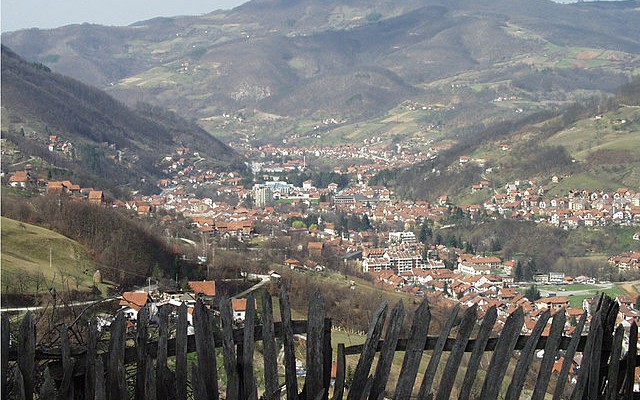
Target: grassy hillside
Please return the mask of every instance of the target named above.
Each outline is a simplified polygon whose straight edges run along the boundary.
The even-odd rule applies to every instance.
[[[39,294],[46,293],[50,287],[55,287],[57,291],[75,290],[84,291],[90,290],[93,285],[92,277],[97,267],[85,248],[78,243],[53,231],[7,218],[1,217],[1,235],[2,245],[1,250],[2,264],[1,289],[3,294]]]

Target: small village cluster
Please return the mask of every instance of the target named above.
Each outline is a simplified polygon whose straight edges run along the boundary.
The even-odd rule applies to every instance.
[[[149,316],[152,321],[157,321],[158,312],[160,308],[165,307],[170,308],[170,315],[177,315],[177,308],[184,303],[187,307],[187,320],[190,327],[193,327],[193,313],[196,302],[199,298],[209,309],[214,309],[214,302],[216,295],[216,282],[212,280],[205,281],[188,281],[188,290],[177,292],[167,292],[156,289],[155,291],[143,290],[124,292],[119,301],[120,310],[128,321],[128,328],[134,327],[137,320],[140,309],[146,306],[149,308]],[[231,306],[233,319],[235,324],[240,325],[244,322],[247,305],[247,298],[231,299]],[[104,323],[108,323],[111,318],[107,317]],[[213,315],[219,315],[216,309]]]

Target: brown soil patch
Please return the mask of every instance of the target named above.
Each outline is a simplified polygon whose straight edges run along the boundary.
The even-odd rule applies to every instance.
[[[582,52],[581,52],[576,55],[576,59],[581,60],[592,60],[596,58],[600,55],[600,51],[584,51]]]

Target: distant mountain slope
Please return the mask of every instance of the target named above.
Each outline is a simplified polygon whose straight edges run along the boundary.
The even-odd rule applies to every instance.
[[[544,0],[365,1],[361,0],[253,0],[235,9],[196,17],[159,18],[120,28],[89,25],[75,25],[47,31],[29,30],[3,34],[1,40],[26,56],[56,70],[108,90],[120,99],[144,99],[192,117],[202,118],[245,109],[254,109],[291,117],[337,116],[357,120],[381,114],[404,100],[439,101],[455,106],[468,102],[484,102],[507,92],[531,102],[556,102],[611,89],[626,82],[640,67],[640,2],[560,4]],[[503,110],[489,106],[475,120],[499,115]],[[452,90],[452,83],[471,89],[462,93]]]
[[[238,160],[238,155],[227,146],[198,127],[179,118],[174,114],[149,106],[143,106],[134,111],[100,90],[59,74],[53,73],[45,66],[26,62],[3,45],[2,50],[2,77],[3,137],[14,142],[23,153],[43,158],[53,166],[74,171],[79,178],[88,184],[97,179],[102,181],[102,188],[123,185],[151,190],[160,173],[156,165],[164,155],[173,153],[178,146],[191,147],[218,165],[227,165]],[[64,156],[48,151],[49,135],[59,135],[72,144]]]
[[[640,190],[640,141],[637,136],[640,131],[640,80],[620,88],[617,96],[604,100],[595,99],[558,110],[541,112],[528,116],[487,126],[478,126],[468,132],[467,136],[460,137],[454,146],[440,154],[437,159],[408,169],[382,172],[371,182],[389,185],[401,196],[413,198],[426,198],[433,200],[443,195],[447,195],[462,203],[473,203],[485,201],[481,196],[491,196],[492,191],[473,194],[472,185],[476,185],[482,180],[490,181],[493,188],[501,188],[508,182],[534,180],[543,185],[554,194],[564,194],[571,190],[614,190],[623,186],[636,191]],[[552,183],[552,176],[560,177],[560,182]],[[467,157],[469,162],[464,164],[460,161],[461,157]]]

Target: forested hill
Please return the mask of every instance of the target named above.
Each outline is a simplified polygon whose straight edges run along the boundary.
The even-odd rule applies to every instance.
[[[105,189],[125,185],[133,189],[152,190],[156,180],[162,176],[157,165],[164,155],[174,153],[177,147],[190,147],[211,163],[220,166],[241,162],[240,156],[227,146],[197,126],[182,119],[173,113],[159,108],[141,104],[133,110],[98,89],[53,72],[47,67],[38,63],[29,63],[6,47],[2,45],[2,65],[1,88],[3,114],[2,137],[11,141],[23,155],[36,157],[53,168],[66,171],[80,184],[95,185]],[[52,134],[67,142],[66,152],[51,152],[48,148]]]

